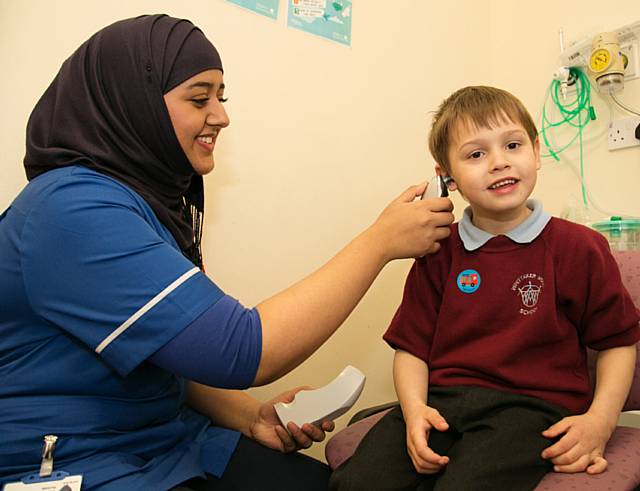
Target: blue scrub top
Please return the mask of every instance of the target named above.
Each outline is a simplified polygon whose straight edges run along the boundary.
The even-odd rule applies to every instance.
[[[82,167],[72,166],[46,172],[29,183],[0,219],[0,483],[11,482],[39,469],[43,435],[56,434],[59,438],[54,457],[55,469],[84,475],[83,490],[168,489],[198,474],[221,475],[237,443],[239,433],[211,426],[209,419],[183,406],[185,381],[144,361],[225,295],[181,253],[169,231],[159,222],[146,202],[130,188],[109,177]],[[250,357],[253,367],[244,367],[225,385],[243,389],[251,384],[261,355],[255,351]],[[226,369],[233,362],[221,347],[220,353],[212,353]]]

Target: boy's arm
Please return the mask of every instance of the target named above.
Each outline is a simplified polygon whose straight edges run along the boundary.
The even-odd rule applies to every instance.
[[[628,395],[634,374],[636,359],[636,345],[631,345],[604,350],[599,352],[597,360],[597,373],[594,397],[589,410],[584,414],[565,418],[553,425],[542,433],[546,438],[555,438],[564,434],[560,440],[543,451],[542,457],[551,461],[556,472],[580,472],[585,471],[590,474],[602,473],[607,468],[607,462],[604,458],[604,451],[607,443],[617,424],[618,418]]]
[[[428,438],[430,430],[434,428],[439,431],[446,431],[449,426],[437,410],[426,405],[428,386],[428,366],[424,361],[405,351],[397,350],[395,354],[393,369],[394,382],[406,425],[406,433],[407,449],[415,468],[419,473],[430,474],[439,472],[449,461],[448,457],[441,456],[432,451],[428,446]]]
[[[600,415],[601,419],[606,422],[611,434],[615,429],[621,412],[630,390],[635,370],[637,349],[635,344],[601,351],[598,353],[597,364],[597,374],[594,398],[589,411]]]

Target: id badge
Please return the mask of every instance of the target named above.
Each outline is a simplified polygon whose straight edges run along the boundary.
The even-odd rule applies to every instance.
[[[82,475],[71,475],[63,470],[53,471],[53,455],[58,437],[55,435],[45,435],[40,471],[26,476],[19,481],[5,484],[2,491],[80,491],[82,483]]]
[[[35,474],[30,475],[17,482],[9,483],[4,486],[3,491],[81,491],[82,475],[70,475],[63,471],[56,471],[46,478],[42,478]]]

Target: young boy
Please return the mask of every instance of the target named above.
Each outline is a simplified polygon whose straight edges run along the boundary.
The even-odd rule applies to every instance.
[[[640,332],[638,314],[621,281],[619,271],[605,239],[590,228],[548,216],[537,201],[528,199],[535,185],[541,158],[535,125],[521,102],[506,91],[489,87],[466,87],[444,100],[433,120],[429,143],[438,174],[452,177],[451,190],[457,189],[469,204],[460,223],[452,225],[450,238],[442,242],[439,253],[416,260],[409,274],[402,302],[384,338],[396,351],[393,372],[400,405],[388,413],[367,435],[352,458],[333,474],[331,490],[532,490],[547,471],[600,473],[605,470],[604,448],[614,429],[631,384]],[[591,402],[585,347],[599,351],[597,388]]]

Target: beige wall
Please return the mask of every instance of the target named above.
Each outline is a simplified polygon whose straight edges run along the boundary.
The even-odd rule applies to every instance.
[[[541,0],[533,9],[515,1],[499,0],[440,2],[422,0],[354,1],[353,47],[346,47],[285,27],[286,1],[280,1],[280,19],[275,22],[219,0],[182,2],[141,0],[136,2],[40,1],[0,0],[0,91],[3,109],[0,113],[0,166],[4,174],[0,182],[0,208],[4,208],[25,183],[21,163],[24,151],[24,129],[30,110],[55,74],[61,62],[91,33],[116,19],[160,11],[194,20],[217,46],[223,57],[231,126],[222,134],[217,151],[217,170],[206,179],[207,202],[205,258],[209,275],[226,291],[251,306],[312,271],[373,220],[385,204],[409,185],[432,175],[433,164],[425,149],[427,116],[448,93],[467,84],[494,84],[515,92],[537,116],[557,61],[557,29],[563,25],[568,41],[640,19],[636,0],[617,1],[621,11],[603,13],[599,2]],[[399,301],[409,261],[399,261],[387,267],[340,331],[307,362],[279,382],[253,391],[263,399],[296,385],[323,386],[348,363],[364,370],[369,380],[356,409],[395,399],[390,372],[392,353],[380,339]],[[640,148],[609,153],[603,136],[608,116],[607,103],[595,96],[600,119],[589,129],[586,162],[592,191],[602,206],[623,213],[640,215],[640,204],[635,196],[636,183],[640,182]],[[560,164],[544,164],[536,194],[553,214],[560,214],[569,194],[578,196],[579,184],[569,166],[576,163],[577,153],[572,151]],[[620,97],[640,107],[640,82],[634,80]],[[323,448],[317,445],[310,453],[320,457]],[[457,213],[464,204],[456,197]]]

